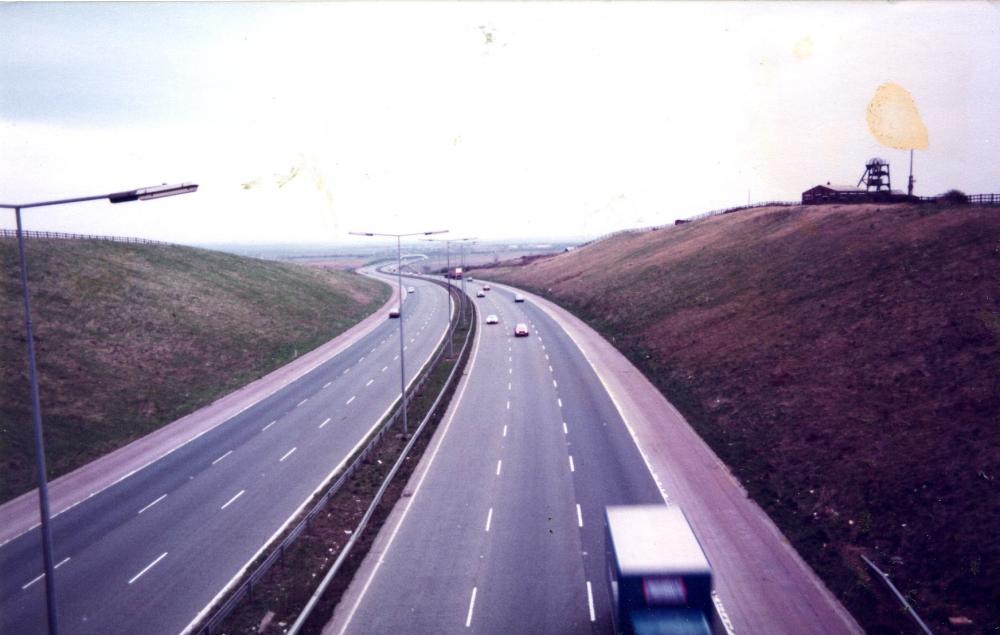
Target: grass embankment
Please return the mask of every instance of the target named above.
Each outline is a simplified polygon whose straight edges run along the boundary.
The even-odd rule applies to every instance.
[[[279,367],[346,330],[384,303],[390,292],[387,286],[359,275],[271,262],[181,246],[124,244],[98,241],[28,240],[26,246],[49,477],[54,478],[142,436]],[[0,502],[34,488],[33,448],[23,315],[15,240],[0,240],[0,318],[4,334],[0,345],[0,462],[4,475],[0,482]]]
[[[675,404],[866,629],[874,633],[909,631],[911,626],[858,558],[864,552],[885,570],[937,632],[992,632],[1000,627],[1000,391],[1000,210],[991,207],[891,206],[819,206],[749,210],[658,231],[617,236],[565,254],[481,274],[540,292],[581,316],[625,353]],[[962,628],[949,618],[970,617],[974,624]]]

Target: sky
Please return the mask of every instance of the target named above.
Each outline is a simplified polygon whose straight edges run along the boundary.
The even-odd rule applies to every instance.
[[[802,191],[822,182],[856,184],[871,156],[890,161],[894,187],[905,191],[909,151],[881,145],[867,125],[866,111],[879,86],[892,81],[911,96],[927,133],[927,148],[915,151],[916,194],[935,195],[955,187],[968,193],[1000,192],[1000,4],[933,2],[565,3],[29,3],[0,5],[0,203],[25,203],[179,182],[199,183],[196,194],[113,206],[102,202],[25,210],[26,229],[135,236],[185,243],[350,243],[349,231],[398,233],[448,229],[448,236],[498,239],[590,237],[625,228],[672,223],[677,218],[752,201],[798,200]],[[0,210],[0,227],[14,227],[13,214]]]

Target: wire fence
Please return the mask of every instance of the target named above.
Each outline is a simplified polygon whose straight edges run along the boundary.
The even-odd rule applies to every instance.
[[[970,204],[989,205],[1000,205],[1000,194],[977,194],[968,196],[968,201]]]
[[[83,240],[98,240],[123,243],[136,244],[150,244],[165,245],[172,244],[166,242],[133,237],[81,234],[58,232],[26,230],[22,230],[25,239],[60,239]],[[0,238],[17,238],[17,231],[10,229],[0,229]]]
[[[199,635],[214,635],[219,627],[232,613],[243,599],[253,597],[253,590],[276,563],[284,560],[285,553],[318,515],[322,513],[328,503],[363,464],[393,427],[401,416],[401,405],[397,404],[394,411],[344,471],[315,503],[310,510],[272,551],[244,580],[228,598],[203,624],[195,633]],[[431,375],[447,348],[446,342],[442,341],[438,351],[417,380],[407,387],[408,399],[420,390]],[[411,444],[407,445],[403,457],[425,423],[438,407],[437,400],[411,438]],[[445,337],[450,339],[460,317],[458,311]],[[469,341],[470,327],[457,360],[462,358]],[[446,391],[454,376],[454,371],[443,386],[441,393]],[[349,547],[345,545],[344,552],[349,551]],[[359,532],[362,527],[352,537],[352,541]]]

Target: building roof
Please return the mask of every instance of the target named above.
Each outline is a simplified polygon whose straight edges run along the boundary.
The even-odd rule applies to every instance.
[[[820,188],[832,191],[843,192],[863,192],[867,190],[854,185],[834,184],[827,183],[825,184],[820,184],[815,186],[806,191],[814,190]]]

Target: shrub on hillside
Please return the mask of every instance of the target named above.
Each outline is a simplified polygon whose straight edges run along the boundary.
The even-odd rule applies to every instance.
[[[942,201],[951,204],[958,204],[963,205],[969,203],[969,196],[957,189],[952,189],[937,197]]]

